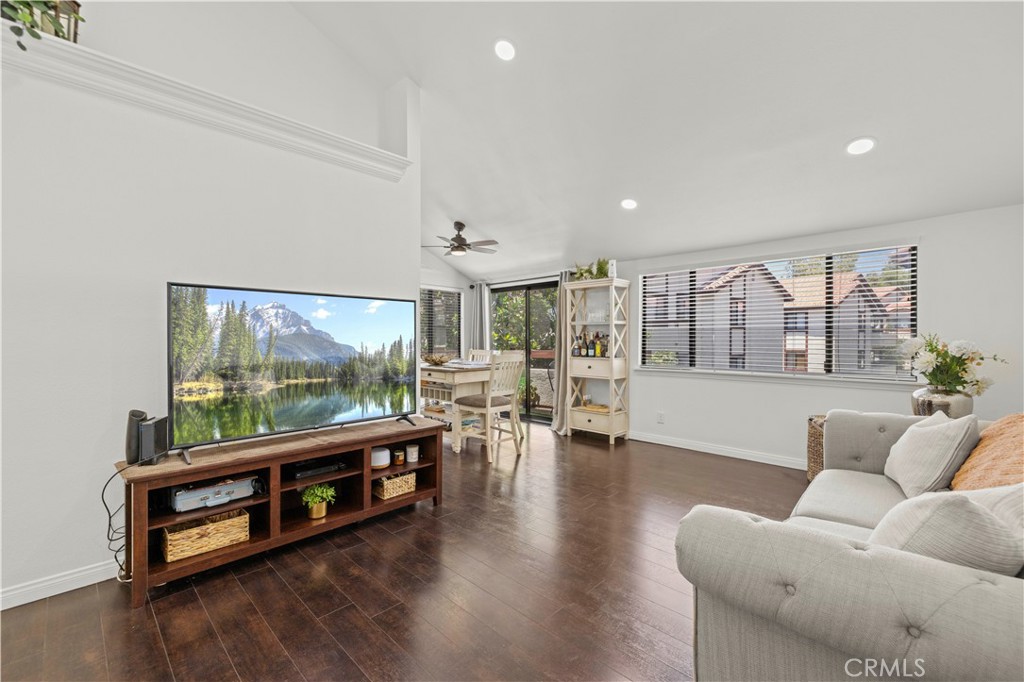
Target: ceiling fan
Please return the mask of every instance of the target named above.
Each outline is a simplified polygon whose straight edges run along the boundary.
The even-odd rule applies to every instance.
[[[447,243],[443,246],[427,246],[424,248],[445,248],[449,249],[442,255],[447,256],[463,256],[470,251],[487,254],[493,254],[498,252],[494,249],[485,247],[497,246],[498,242],[494,240],[481,240],[470,242],[463,237],[462,233],[465,228],[465,224],[459,221],[454,221],[454,227],[456,233],[454,237],[450,238],[438,235],[438,238]]]

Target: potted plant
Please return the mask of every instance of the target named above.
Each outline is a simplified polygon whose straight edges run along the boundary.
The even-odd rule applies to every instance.
[[[77,42],[78,32],[78,24],[85,21],[78,12],[80,5],[77,1],[64,0],[45,2],[21,0],[4,0],[0,5],[2,16],[12,22],[8,29],[16,36],[16,43],[22,51],[28,50],[21,40],[26,33],[31,37],[38,40],[44,32],[72,42]]]
[[[307,514],[310,519],[318,519],[326,516],[328,503],[334,503],[336,499],[336,492],[334,487],[326,483],[319,483],[307,487],[302,493],[302,501],[307,507]]]
[[[973,413],[973,398],[982,394],[992,383],[991,379],[977,375],[976,370],[986,360],[1005,362],[1002,358],[994,355],[986,357],[974,343],[962,340],[945,343],[935,333],[907,340],[902,349],[914,369],[928,382],[928,386],[915,391],[912,396],[912,407],[915,415],[930,415],[937,411],[944,412],[953,419]]]
[[[606,258],[599,258],[596,262],[586,265],[575,264],[572,276],[575,281],[582,281],[596,279],[603,279],[612,276],[611,269],[611,261]]]

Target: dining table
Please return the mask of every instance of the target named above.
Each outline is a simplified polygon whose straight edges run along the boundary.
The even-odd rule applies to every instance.
[[[451,361],[442,365],[421,364],[420,373],[422,383],[446,386],[450,392],[448,399],[454,406],[454,401],[461,397],[485,393],[490,377],[490,362]],[[452,450],[457,454],[461,451],[462,429],[461,420],[452,418]]]

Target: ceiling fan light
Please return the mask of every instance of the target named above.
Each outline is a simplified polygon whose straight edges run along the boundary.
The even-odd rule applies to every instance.
[[[456,245],[451,248],[451,256],[463,256],[466,254],[467,250],[465,247]]]

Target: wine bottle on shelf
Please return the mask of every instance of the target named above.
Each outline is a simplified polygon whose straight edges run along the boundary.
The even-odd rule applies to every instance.
[[[595,357],[603,357],[602,350],[603,350],[602,345],[600,333],[595,333],[595,339],[594,343],[595,351],[594,353]]]
[[[587,345],[588,351],[587,353],[588,357],[595,357],[595,343],[592,335],[589,340]]]

